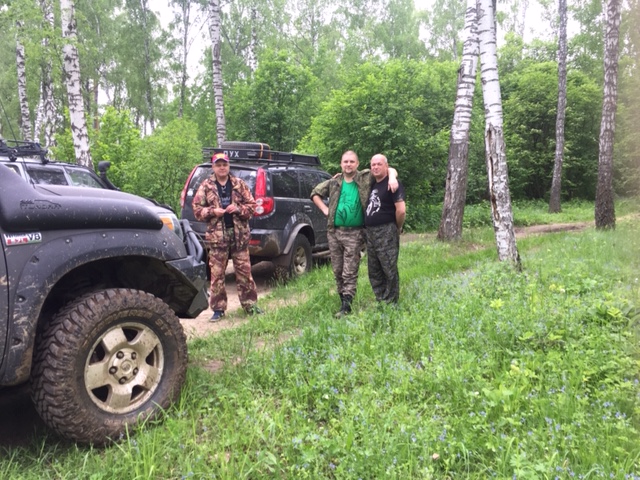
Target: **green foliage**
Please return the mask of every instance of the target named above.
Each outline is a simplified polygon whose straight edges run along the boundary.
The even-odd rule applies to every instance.
[[[127,166],[127,173],[125,189],[142,196],[151,198],[160,203],[170,205],[176,212],[180,211],[179,204],[180,194],[186,180],[193,167],[200,162],[202,157],[201,150],[197,135],[197,126],[191,121],[184,119],[176,119],[165,126],[155,130],[153,134],[143,139],[140,152],[137,158]]]
[[[406,190],[409,212],[413,201],[418,206],[425,200],[442,197],[448,151],[448,132],[453,113],[453,104],[455,97],[455,63],[423,63],[401,60],[395,60],[380,64],[367,63],[352,71],[343,88],[334,91],[312,123],[309,135],[300,143],[299,150],[318,153],[325,167],[332,171],[338,171],[341,154],[348,149],[353,149],[359,154],[361,169],[367,166],[372,155],[382,152],[386,155],[391,165],[395,167]]]
[[[516,70],[504,78],[504,101],[505,137],[510,179],[510,190],[514,199],[544,198],[550,190],[555,151],[557,92],[557,64],[548,62],[531,64]],[[600,92],[595,83],[577,71],[569,71],[567,77],[567,108],[565,126],[565,143],[563,179],[564,198],[594,199],[597,171]]]
[[[319,99],[315,96],[317,80],[308,68],[293,63],[289,54],[280,52],[262,60],[254,75],[245,82],[238,82],[226,98],[227,126],[227,138],[238,140],[267,142],[273,150],[289,151],[293,150],[307,130],[316,110]]]
[[[119,188],[123,188],[129,181],[129,175],[128,170],[136,161],[141,152],[142,142],[140,138],[140,133],[135,127],[131,119],[130,112],[125,110],[119,111],[112,107],[107,107],[100,121],[100,129],[94,133],[91,146],[92,158],[96,172],[99,161],[108,161],[112,163],[108,173],[109,180]]]

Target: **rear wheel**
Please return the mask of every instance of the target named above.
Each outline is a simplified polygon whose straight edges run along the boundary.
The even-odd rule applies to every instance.
[[[300,234],[295,238],[290,257],[290,262],[286,265],[276,265],[276,275],[279,279],[284,280],[301,276],[309,272],[312,266],[312,255],[311,246],[308,239],[304,235]]]
[[[177,398],[185,379],[187,362],[186,338],[178,318],[163,301],[145,292],[126,289],[109,289],[82,296],[62,309],[38,338],[32,377],[32,396],[36,409],[47,425],[63,436],[83,443],[102,444],[123,434],[127,428],[156,417]]]

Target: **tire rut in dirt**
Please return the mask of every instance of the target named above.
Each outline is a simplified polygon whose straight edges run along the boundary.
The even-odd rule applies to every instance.
[[[155,418],[178,397],[186,376],[187,356],[186,338],[179,320],[168,306],[159,299],[145,292],[127,289],[109,289],[84,295],[64,307],[37,338],[31,385],[32,398],[37,411],[47,425],[61,435],[83,443],[101,444],[119,437],[126,429],[146,420]]]

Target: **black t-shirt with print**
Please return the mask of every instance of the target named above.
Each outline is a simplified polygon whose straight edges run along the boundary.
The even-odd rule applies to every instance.
[[[231,198],[232,184],[228,179],[225,185],[221,185],[217,180],[215,181],[222,208],[225,209],[231,204]],[[231,214],[225,212],[224,219],[225,227],[229,228],[233,226],[233,219]]]
[[[376,226],[391,223],[395,223],[395,203],[405,200],[403,187],[400,183],[396,192],[391,192],[388,188],[388,176],[379,182],[373,184],[365,213],[365,226]]]

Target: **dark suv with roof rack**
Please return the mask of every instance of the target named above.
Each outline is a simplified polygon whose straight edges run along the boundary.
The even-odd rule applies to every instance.
[[[252,263],[268,260],[275,264],[277,275],[282,278],[301,275],[311,270],[313,256],[323,257],[328,255],[327,224],[326,218],[310,199],[311,190],[319,183],[332,177],[321,168],[318,156],[272,151],[265,143],[239,142],[222,142],[220,148],[203,148],[203,155],[208,161],[195,167],[188,178],[181,196],[182,218],[190,221],[193,230],[204,238],[206,223],[195,220],[192,208],[193,197],[202,181],[212,174],[210,159],[214,153],[225,152],[230,158],[230,173],[245,181],[250,188],[258,205],[253,218],[250,222],[251,236],[249,247]]]

